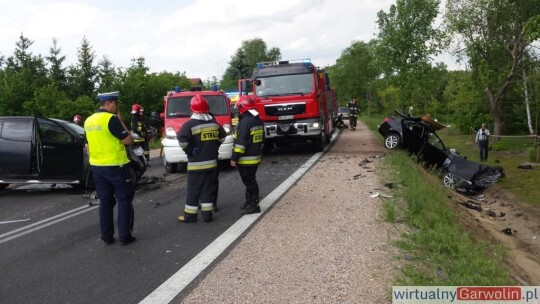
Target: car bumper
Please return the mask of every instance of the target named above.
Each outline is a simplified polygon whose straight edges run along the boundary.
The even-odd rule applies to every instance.
[[[162,140],[164,159],[169,163],[188,163],[188,158],[184,151],[179,146],[178,140],[174,139],[165,138]],[[231,159],[232,155],[233,141],[232,135],[227,135],[225,140],[220,146],[218,152],[218,160],[224,160]]]

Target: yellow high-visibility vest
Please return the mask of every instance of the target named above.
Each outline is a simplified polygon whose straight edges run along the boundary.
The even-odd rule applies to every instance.
[[[109,131],[108,124],[113,114],[106,112],[97,112],[88,118],[85,122],[84,127],[88,144],[90,165],[97,166],[114,166],[123,165],[129,163],[124,144]]]

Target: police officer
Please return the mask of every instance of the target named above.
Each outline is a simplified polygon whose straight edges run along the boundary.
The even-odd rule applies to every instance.
[[[352,131],[355,131],[357,123],[357,117],[359,113],[359,110],[357,104],[357,100],[355,96],[352,101],[348,103],[349,111],[349,118],[350,126]]]
[[[132,114],[131,125],[131,130],[145,140],[141,145],[144,151],[144,155],[147,161],[149,160],[149,153],[148,136],[147,127],[144,121],[143,112],[144,110],[141,105],[137,104],[133,104],[131,114]]]
[[[113,211],[116,204],[118,204],[118,234],[121,245],[126,245],[137,240],[132,234],[134,222],[134,211],[132,203],[134,192],[128,169],[129,161],[124,145],[130,145],[133,140],[121,117],[119,109],[118,92],[98,94],[100,106],[97,112],[90,116],[85,122],[84,126],[88,145],[89,160],[95,184],[96,193],[100,201],[99,210],[101,234],[101,239],[108,245],[114,243],[114,226]]]
[[[236,104],[240,115],[238,124],[234,134],[234,140],[233,151],[230,163],[231,167],[238,167],[239,173],[243,183],[246,187],[245,198],[247,199],[241,209],[242,214],[249,214],[262,212],[259,205],[259,188],[256,179],[256,173],[261,160],[262,148],[264,140],[264,126],[259,114],[255,109],[255,104],[254,100],[251,96],[245,95],[240,98]]]
[[[226,137],[226,132],[209,113],[209,107],[205,98],[200,95],[195,95],[191,100],[190,106],[192,114],[190,118],[181,128],[177,134],[177,138],[180,146],[188,156],[187,173],[187,191],[184,214],[178,217],[178,221],[184,223],[189,223],[196,222],[199,205],[200,204],[203,221],[208,222],[212,221],[213,209],[213,197],[216,188],[215,184],[216,180],[215,176],[218,165],[218,151],[219,147]]]

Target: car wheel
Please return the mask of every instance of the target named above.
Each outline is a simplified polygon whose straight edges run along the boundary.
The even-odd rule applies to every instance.
[[[167,173],[176,173],[178,170],[178,163],[171,163],[167,162],[165,158],[163,158],[163,164]]]
[[[452,188],[456,188],[457,184],[457,180],[456,176],[453,173],[447,172],[443,174],[442,178],[443,184],[447,187]]]
[[[384,143],[385,141],[385,147],[388,149],[394,149],[399,148],[401,144],[401,140],[400,136],[394,133],[392,133],[385,136],[385,138]]]

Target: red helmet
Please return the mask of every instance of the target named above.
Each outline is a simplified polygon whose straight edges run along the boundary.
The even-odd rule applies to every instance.
[[[238,110],[239,113],[242,114],[246,111],[255,108],[255,103],[254,98],[248,95],[244,95],[240,97],[240,98],[236,103],[236,105],[235,105]]]
[[[132,108],[131,114],[139,113],[142,109],[142,106],[138,104],[134,104],[133,103]]]
[[[74,122],[81,122],[82,120],[82,116],[78,114],[74,116],[73,119]]]
[[[199,95],[195,95],[191,100],[190,104],[191,106],[191,111],[192,113],[201,114],[208,114],[209,112],[209,108],[208,104],[206,100],[203,96]]]

